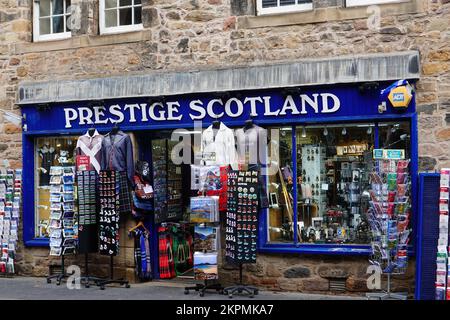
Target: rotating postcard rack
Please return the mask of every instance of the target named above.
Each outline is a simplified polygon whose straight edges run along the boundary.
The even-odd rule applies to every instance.
[[[408,264],[407,246],[408,246],[410,232],[409,225],[411,214],[410,185],[411,180],[408,171],[409,160],[376,160],[375,172],[371,172],[370,208],[367,213],[372,235],[372,255],[369,261],[372,265],[377,267],[381,274],[387,276],[387,290],[383,292],[371,293],[366,294],[368,298],[374,298],[382,300],[389,299],[399,299],[403,300],[407,299],[407,295],[403,293],[395,293],[391,292],[391,276],[403,274],[406,272]]]

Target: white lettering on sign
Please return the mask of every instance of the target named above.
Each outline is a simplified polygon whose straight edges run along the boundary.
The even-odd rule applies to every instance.
[[[93,124],[122,123],[126,120],[130,123],[145,123],[151,121],[180,121],[185,116],[189,116],[191,120],[201,120],[207,117],[214,119],[219,119],[223,117],[234,118],[242,117],[245,111],[254,117],[261,115],[265,117],[271,117],[292,115],[323,114],[335,113],[340,109],[341,103],[338,97],[331,93],[325,93],[319,94],[315,93],[310,95],[302,94],[298,96],[288,95],[280,102],[275,103],[271,96],[246,97],[242,100],[234,97],[227,100],[217,99],[212,99],[205,103],[199,99],[190,101],[188,114],[180,111],[181,105],[179,101],[155,102],[150,105],[146,103],[137,103],[121,105],[117,104],[106,107],[102,106],[91,108],[86,107],[70,108],[64,108],[65,128],[72,128],[75,122],[80,126]]]

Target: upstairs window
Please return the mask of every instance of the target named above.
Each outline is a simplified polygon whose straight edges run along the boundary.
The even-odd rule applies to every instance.
[[[347,7],[362,6],[373,5],[382,4],[393,3],[406,2],[409,0],[346,0],[346,5]]]
[[[141,0],[100,0],[100,34],[118,33],[141,30],[143,28],[142,23],[142,7]]]
[[[312,0],[257,0],[257,9],[258,15],[273,14],[282,13],[311,10],[313,9]]]
[[[33,8],[33,37],[34,41],[40,41],[64,39],[71,37],[71,33],[67,26],[67,19],[70,15],[70,11],[68,9],[71,4],[71,0],[35,0]]]

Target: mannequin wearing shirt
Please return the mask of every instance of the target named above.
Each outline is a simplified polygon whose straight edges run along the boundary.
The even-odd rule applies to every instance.
[[[247,120],[244,127],[236,130],[237,147],[238,157],[239,164],[256,165],[266,165],[267,159],[267,130],[260,127],[254,124],[252,120]]]
[[[90,128],[85,135],[79,137],[77,142],[76,149],[76,155],[89,156],[90,164],[88,170],[94,170],[99,173],[101,166],[102,153],[101,151],[103,139],[103,135],[102,137],[95,128]]]
[[[231,165],[232,167],[237,169],[237,154],[235,146],[235,139],[233,131],[222,123],[215,120],[213,124],[203,131],[202,136],[201,146],[203,162],[204,165],[216,165],[220,166]]]
[[[235,135],[236,133],[237,146],[238,162],[241,168],[241,169],[256,170],[260,173],[260,208],[267,208],[269,204],[266,187],[261,178],[261,169],[267,165],[267,130],[256,125],[249,118],[246,122],[244,127],[236,130]]]

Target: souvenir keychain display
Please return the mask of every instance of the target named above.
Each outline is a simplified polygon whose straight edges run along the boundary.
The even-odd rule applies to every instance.
[[[79,238],[78,248],[80,253],[86,253],[97,252],[98,248],[97,216],[97,189],[98,175],[95,170],[77,171],[77,181],[78,189],[77,187],[78,201],[78,216]]]
[[[22,175],[22,170],[18,169],[14,170],[10,169],[2,169],[0,172],[0,242],[1,246],[0,267],[0,274],[11,275],[15,273],[15,269],[14,265],[18,239],[19,216],[21,201]]]
[[[50,232],[50,255],[57,256],[75,254],[76,250],[78,231],[76,220],[75,207],[75,192],[74,187],[75,171],[75,167],[71,166],[52,166],[50,169],[50,202],[51,206],[49,230]]]
[[[228,295],[232,298],[233,294],[246,292],[251,297],[258,294],[258,288],[243,284],[243,264],[248,263],[256,263],[257,238],[258,222],[259,199],[258,182],[258,171],[228,171],[228,178],[226,228],[226,243],[225,254],[227,261],[239,265],[239,284],[224,288],[224,294]]]
[[[377,171],[371,173],[371,186],[370,195],[371,199],[370,203],[371,207],[368,211],[368,220],[371,227],[372,235],[372,255],[370,263],[379,267],[382,273],[388,275],[388,292],[378,297],[379,299],[389,298],[406,299],[406,296],[390,292],[390,279],[392,274],[405,274],[408,264],[407,248],[410,238],[410,223],[411,211],[410,188],[410,179],[408,171],[409,160],[376,160],[376,164]]]
[[[119,246],[119,214],[118,210],[119,202],[119,177],[116,171],[108,170],[100,170],[99,187],[100,208],[99,221],[99,252],[103,255],[115,256],[118,254]]]
[[[450,300],[450,290],[448,285],[450,278],[448,271],[449,270],[447,266],[450,265],[450,261],[448,258],[448,237],[449,235],[448,230],[449,198],[450,176],[450,168],[443,168],[440,172],[439,220],[439,235],[437,247],[436,267],[435,296],[435,300]]]
[[[226,256],[228,260],[238,264],[247,263],[256,263],[256,256],[257,240],[259,196],[258,191],[258,171],[233,171],[229,173],[228,188],[228,205],[226,225]]]

